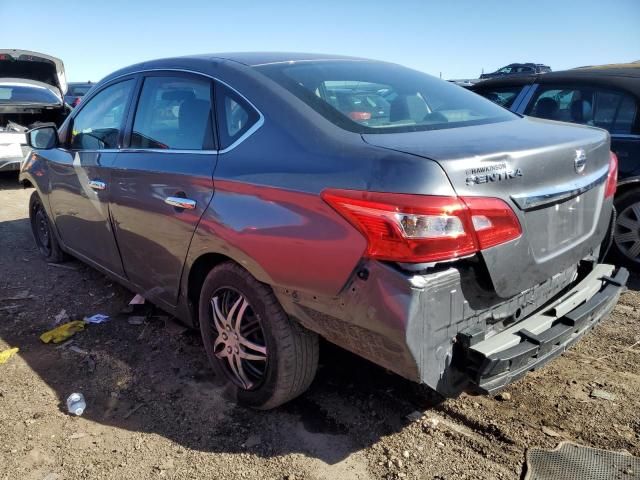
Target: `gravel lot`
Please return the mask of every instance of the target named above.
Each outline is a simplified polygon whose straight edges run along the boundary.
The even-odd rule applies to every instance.
[[[599,448],[624,450],[640,456],[640,277],[634,277],[611,317],[582,340],[572,351],[507,389],[499,398],[464,396],[455,400],[440,401],[424,390],[336,348],[323,345],[320,371],[308,394],[272,412],[255,412],[236,407],[217,383],[208,366],[198,332],[190,332],[163,316],[148,319],[143,325],[129,325],[126,316],[118,316],[133,295],[104,276],[76,261],[64,264],[65,268],[50,266],[39,257],[31,237],[27,208],[30,191],[17,186],[16,174],[0,176],[0,351],[17,345],[21,352],[0,367],[0,479],[54,480],[94,478],[245,479],[520,479],[526,450],[532,446],[554,447],[563,438]],[[49,328],[63,308],[73,320],[96,313],[113,315],[110,323],[92,325],[62,346],[43,345],[37,337]],[[67,415],[63,402],[74,390],[85,394],[88,406],[82,418]],[[594,389],[611,394],[611,399],[593,398]],[[425,416],[412,421],[406,416],[418,410]],[[28,299],[9,300],[26,294]]]

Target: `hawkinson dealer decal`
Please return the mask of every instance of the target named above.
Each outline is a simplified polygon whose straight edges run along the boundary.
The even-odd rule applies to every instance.
[[[503,181],[522,176],[522,169],[509,169],[507,164],[503,162],[480,167],[467,169],[464,173],[467,175],[466,180],[467,185],[479,184]]]

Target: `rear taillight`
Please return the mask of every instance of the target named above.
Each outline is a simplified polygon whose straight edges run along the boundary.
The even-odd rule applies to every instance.
[[[605,198],[609,198],[614,196],[617,187],[618,167],[618,161],[617,156],[614,152],[610,152],[609,171],[606,183],[605,190]]]
[[[72,105],[74,107],[75,107],[80,103],[81,99],[81,97],[77,97],[73,100]]]
[[[458,258],[518,238],[521,234],[521,227],[512,209],[503,201],[497,198],[429,196],[328,189],[322,192],[322,198],[339,213],[363,233],[368,242],[366,256],[382,260],[405,262],[432,262]]]

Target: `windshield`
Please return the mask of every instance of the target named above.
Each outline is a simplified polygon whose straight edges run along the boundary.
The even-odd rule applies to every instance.
[[[20,103],[55,104],[60,103],[60,99],[50,90],[44,87],[36,86],[27,86],[3,83],[0,83],[0,103]]]
[[[290,64],[272,64],[255,67],[295,95],[333,123],[347,130],[362,133],[384,133],[417,131],[448,128],[504,121],[516,118],[513,114],[487,100],[456,85],[398,65],[363,61],[321,61]]]

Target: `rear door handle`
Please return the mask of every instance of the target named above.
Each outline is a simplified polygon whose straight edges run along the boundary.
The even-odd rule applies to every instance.
[[[164,203],[180,209],[195,209],[196,205],[196,201],[187,198],[177,197],[165,197]]]
[[[95,190],[105,190],[106,188],[106,183],[102,181],[98,180],[92,180],[90,181],[89,182],[89,187]]]

